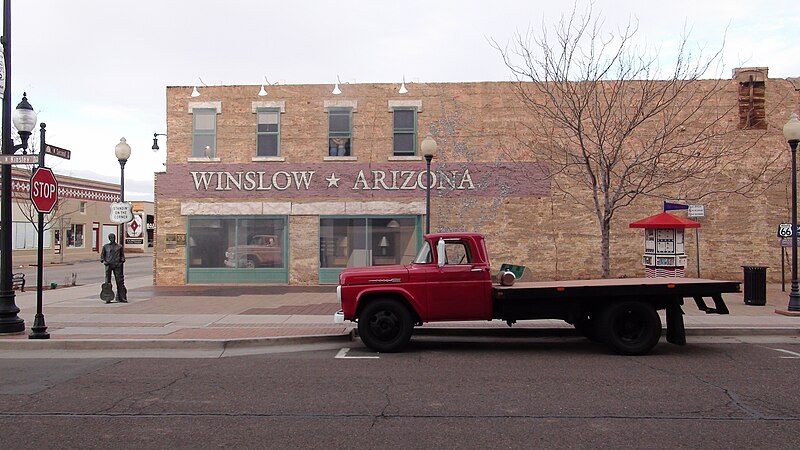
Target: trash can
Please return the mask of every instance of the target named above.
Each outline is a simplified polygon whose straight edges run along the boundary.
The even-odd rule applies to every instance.
[[[742,266],[744,270],[744,303],[748,305],[761,306],[766,305],[766,276],[767,266]]]

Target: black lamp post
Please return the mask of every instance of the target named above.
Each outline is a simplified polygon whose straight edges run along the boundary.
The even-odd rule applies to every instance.
[[[789,121],[783,126],[783,133],[791,149],[792,159],[792,255],[792,270],[791,289],[789,299],[788,310],[795,312],[800,311],[800,294],[798,291],[798,257],[797,252],[798,248],[797,229],[798,224],[797,219],[797,176],[796,157],[798,143],[800,143],[800,122],[796,113],[792,113]]]
[[[430,194],[432,181],[431,172],[431,161],[437,149],[437,144],[430,134],[428,134],[421,144],[421,149],[424,155],[426,162],[427,172],[426,195],[426,220],[425,235],[430,234],[430,219],[431,211],[430,209],[431,205]]]
[[[131,153],[131,147],[126,142],[126,140],[123,136],[115,147],[115,155],[119,162],[121,170],[120,197],[120,203],[124,203],[124,184],[125,180],[124,173],[124,167]],[[119,240],[119,244],[124,248],[125,230],[125,223],[120,223]]]
[[[19,310],[15,303],[15,295],[12,284],[12,224],[11,192],[12,188],[12,170],[10,164],[2,164],[2,188],[0,194],[0,326],[0,334],[20,333],[25,330],[24,320],[18,316]],[[4,8],[4,32],[3,45],[5,50],[6,64],[5,94],[3,98],[2,148],[2,155],[12,155],[19,149],[27,150],[29,137],[36,124],[36,113],[28,102],[25,94],[15,110],[12,119],[22,141],[20,145],[14,145],[11,135],[10,106],[10,62],[9,52],[10,48],[8,36],[10,32],[8,0],[5,1]]]
[[[160,148],[158,145],[157,138],[158,140],[158,136],[165,136],[166,138],[166,134],[158,133],[154,133],[153,143],[152,147],[151,147],[154,152],[157,152]]]

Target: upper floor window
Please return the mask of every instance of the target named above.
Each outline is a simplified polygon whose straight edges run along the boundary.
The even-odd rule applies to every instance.
[[[395,108],[393,112],[393,152],[395,156],[412,156],[416,154],[416,108]]]
[[[280,109],[268,108],[270,109],[258,109],[256,114],[257,118],[257,147],[256,152],[257,156],[279,156],[280,116]]]
[[[193,134],[192,157],[205,157],[209,158],[216,157],[216,118],[217,110],[210,108],[197,108],[193,110]]]
[[[352,151],[351,143],[352,141],[352,108],[330,108],[329,113],[329,156],[352,156]]]

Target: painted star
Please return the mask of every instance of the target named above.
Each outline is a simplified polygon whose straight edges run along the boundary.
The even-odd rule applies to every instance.
[[[338,183],[340,179],[340,178],[335,176],[335,173],[331,173],[331,175],[327,178],[324,180],[328,181],[328,188],[333,187],[339,188],[338,187]]]

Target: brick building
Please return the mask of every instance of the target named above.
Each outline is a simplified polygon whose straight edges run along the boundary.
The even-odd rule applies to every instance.
[[[43,236],[43,257],[45,263],[68,263],[99,258],[98,254],[109,233],[119,234],[117,224],[110,222],[110,204],[119,201],[120,184],[109,183],[62,175],[56,175],[59,185],[59,200],[53,212],[45,217],[45,232]],[[38,236],[34,225],[39,218],[30,200],[30,171],[14,168],[12,172],[12,239],[13,261],[15,265],[36,264]],[[128,224],[128,252],[150,252],[155,221],[153,214],[153,202],[133,202],[137,225]],[[140,225],[144,228],[135,231]]]
[[[272,85],[260,96],[258,86],[208,86],[193,97],[191,87],[167,87],[167,137],[169,144],[166,171],[156,175],[157,230],[154,269],[156,285],[178,285],[196,283],[278,283],[301,284],[334,283],[344,267],[406,263],[412,259],[420,245],[424,228],[426,165],[419,145],[429,133],[439,144],[433,162],[431,232],[466,230],[486,233],[493,264],[508,262],[527,266],[536,280],[599,276],[599,233],[594,212],[581,208],[550,187],[546,166],[528,153],[527,158],[512,157],[519,145],[518,125],[528,119],[509,82],[410,84],[404,94],[393,84],[344,84],[335,95],[331,85]],[[740,278],[742,264],[761,264],[780,268],[780,251],[774,229],[789,216],[788,171],[782,181],[756,197],[708,198],[701,231],[700,252],[703,277]],[[766,79],[766,69],[736,72],[715,102],[734,106],[725,121],[746,124],[730,138],[753,143],[759,152],[784,153],[782,171],[790,159],[780,131],[790,113],[798,109],[797,91],[789,80]],[[662,211],[662,199],[643,199],[614,217],[611,251],[612,276],[642,276],[642,231],[628,229],[628,223]],[[688,234],[686,246],[690,262],[686,276],[696,276],[694,234]]]

